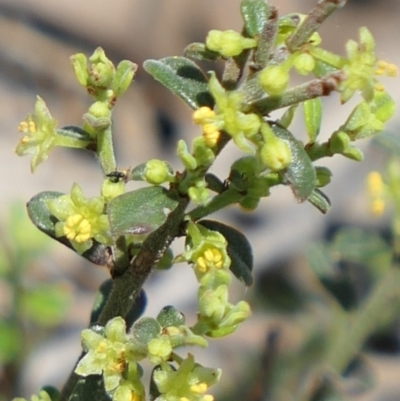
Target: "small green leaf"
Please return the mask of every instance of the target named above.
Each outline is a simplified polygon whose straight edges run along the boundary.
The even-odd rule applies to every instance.
[[[320,98],[316,98],[307,100],[302,103],[303,107],[303,115],[306,129],[309,139],[309,143],[314,143],[319,133],[322,119],[322,102]]]
[[[110,224],[112,234],[116,236],[127,235],[136,235],[140,236],[148,234],[160,227],[165,221],[169,212],[173,210],[178,204],[177,200],[173,199],[165,188],[158,186],[152,186],[125,193],[117,197],[110,201],[107,208]]]
[[[91,137],[89,133],[83,129],[77,126],[65,126],[60,129],[57,129],[57,133],[62,136],[69,137],[67,138],[75,139],[83,141],[87,141],[89,142],[91,141]]]
[[[162,328],[160,324],[156,319],[148,317],[143,317],[134,324],[132,328],[132,333],[133,337],[141,343],[146,344],[153,339],[158,337],[161,333]]]
[[[197,223],[208,229],[219,232],[224,236],[228,243],[227,252],[231,260],[231,264],[230,269],[235,276],[247,286],[252,285],[253,281],[252,273],[253,263],[253,258],[251,246],[244,234],[230,226],[224,224],[216,221],[206,220],[202,220]]]
[[[299,104],[294,104],[289,107],[280,118],[278,121],[283,127],[288,128],[292,122],[296,112]]]
[[[56,237],[55,232],[55,224],[58,220],[50,214],[45,200],[51,199],[55,199],[65,194],[59,192],[47,191],[46,192],[42,192],[33,197],[27,204],[28,215],[33,223],[38,229],[57,241],[74,250],[69,241],[64,237]],[[95,241],[94,242],[93,246],[81,255],[96,265],[106,265],[109,258],[109,253],[106,246]]]
[[[184,57],[169,57],[159,60],[148,60],[144,62],[144,69],[158,81],[189,105],[193,110],[203,106],[213,107],[214,102],[212,97],[209,92],[208,85],[208,81],[202,70],[192,61]]]
[[[199,60],[215,61],[221,58],[221,55],[217,52],[212,51],[206,48],[205,44],[203,43],[190,43],[184,50],[184,55],[189,58]]]
[[[253,37],[257,35],[261,34],[264,25],[267,21],[270,13],[268,5],[262,0],[245,0],[241,2],[241,12],[245,25],[245,29],[248,36]]]
[[[185,317],[182,312],[178,311],[174,306],[165,306],[160,312],[157,317],[157,321],[159,322],[162,327],[176,326],[177,327],[185,324]]]
[[[347,228],[338,232],[333,243],[333,252],[337,255],[341,255],[341,257],[349,261],[370,264],[373,259],[381,258],[382,255],[387,255],[388,257],[391,253],[391,249],[379,235],[371,233],[355,228]],[[386,265],[380,263],[381,273],[385,268],[389,268],[390,264],[390,258],[389,258]]]
[[[310,268],[311,268],[318,278],[326,278],[332,276],[334,269],[334,263],[332,259],[332,253],[329,246],[325,244],[321,243],[316,243],[307,248],[306,254]]]
[[[300,203],[308,199],[314,190],[316,181],[316,173],[311,161],[303,146],[289,131],[282,127],[276,124],[271,126],[271,127],[277,137],[286,141],[291,150],[292,158],[291,162],[288,167],[284,170],[283,174],[284,180],[289,183],[296,198]]]
[[[312,191],[312,192],[307,200],[314,206],[324,214],[328,213],[331,207],[331,204],[329,199],[323,192],[316,188]]]
[[[49,385],[45,385],[39,390],[41,391],[45,391],[48,395],[50,397],[51,401],[58,401],[60,397],[60,392],[56,387]]]
[[[69,401],[85,401],[89,400],[104,401],[110,401],[110,397],[105,391],[103,379],[102,375],[90,375],[79,380],[72,394],[69,399]]]

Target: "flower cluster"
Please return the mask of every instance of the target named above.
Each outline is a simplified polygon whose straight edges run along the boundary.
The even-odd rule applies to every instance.
[[[144,396],[144,389],[140,379],[140,370],[138,366],[137,361],[141,359],[146,355],[145,351],[133,346],[131,339],[126,333],[126,326],[125,322],[122,318],[118,317],[109,321],[105,327],[103,332],[97,332],[92,329],[87,329],[83,331],[81,335],[84,349],[86,350],[86,354],[79,362],[75,370],[78,375],[85,377],[89,375],[103,375],[105,390],[113,395],[113,400],[118,401],[127,400],[141,400]]]
[[[127,60],[120,61],[116,69],[113,64],[106,56],[102,48],[97,48],[88,60],[82,52],[71,57],[72,65],[79,83],[87,89],[88,93],[94,97],[96,101],[105,102],[111,108],[118,97],[122,95],[127,89],[131,83],[137,68],[137,65]]]
[[[261,124],[260,118],[257,114],[251,113],[247,114],[241,111],[242,95],[236,91],[226,91],[219,82],[213,72],[209,81],[209,88],[216,105],[215,110],[203,107],[195,111],[193,115],[193,121],[197,124],[202,126],[203,134],[205,142],[208,146],[213,146],[217,143],[219,136],[218,131],[223,130],[232,137],[233,141],[242,151],[253,153],[255,149],[249,140],[258,132]]]
[[[339,89],[341,93],[341,101],[344,103],[351,98],[355,91],[360,91],[365,100],[369,101],[373,99],[375,91],[383,91],[382,85],[376,80],[375,75],[382,75],[393,76],[397,75],[397,68],[392,64],[384,62],[378,61],[374,51],[375,49],[375,41],[368,29],[364,27],[360,29],[359,34],[360,42],[358,43],[352,40],[348,41],[346,45],[347,55],[347,59],[343,66],[343,70],[347,77],[342,83]]]
[[[160,371],[169,371],[170,367],[168,363],[172,358],[173,348],[190,345],[206,346],[207,342],[185,325],[184,316],[174,308],[170,306],[164,308],[156,319],[144,317],[135,322],[131,334],[127,334],[125,321],[120,317],[110,320],[105,327],[97,326],[84,330],[81,335],[84,349],[86,353],[75,368],[75,373],[84,377],[91,375],[102,375],[106,392],[112,397],[113,401],[133,400],[138,401],[143,400],[145,392],[141,380],[141,368],[138,362],[147,357],[150,362],[157,366],[161,366]],[[190,385],[185,391],[189,399],[193,399],[191,393],[198,395],[201,391],[196,391],[195,384],[205,383],[209,386],[217,380],[218,374],[213,380],[204,373],[216,372],[213,370],[194,366],[193,358],[189,356],[190,364],[190,369],[188,369],[188,362],[183,362],[183,368],[179,368],[181,379],[187,381]],[[166,392],[171,396],[171,391],[178,391],[178,383],[172,379],[167,388],[165,382],[158,387],[159,394]]]
[[[229,334],[236,330],[237,326],[250,316],[250,307],[246,302],[242,301],[236,305],[232,305],[228,299],[228,289],[231,281],[231,277],[228,271],[231,264],[231,260],[227,252],[227,241],[221,233],[206,228],[200,224],[189,222],[187,229],[187,240],[186,249],[182,256],[177,260],[184,260],[192,264],[196,276],[200,285],[198,292],[198,303],[199,307],[198,320],[193,329],[194,333],[205,335],[212,337],[221,337]]]

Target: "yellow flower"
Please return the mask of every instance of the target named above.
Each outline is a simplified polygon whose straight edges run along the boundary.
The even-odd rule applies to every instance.
[[[18,127],[19,131],[25,134],[19,143],[16,149],[16,152],[19,156],[32,155],[31,168],[32,172],[34,172],[38,165],[47,158],[50,151],[55,145],[57,121],[52,117],[44,101],[39,97],[37,97],[34,114],[28,115],[25,120],[20,123]]]
[[[385,209],[385,201],[384,197],[385,191],[385,187],[383,182],[382,177],[379,172],[373,171],[368,174],[367,179],[367,190],[370,197],[370,209],[372,213],[377,216],[382,215]]]

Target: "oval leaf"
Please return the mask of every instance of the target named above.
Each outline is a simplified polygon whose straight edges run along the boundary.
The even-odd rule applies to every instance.
[[[208,88],[208,81],[202,70],[192,61],[184,57],[168,57],[160,60],[148,60],[144,62],[144,69],[158,81],[189,105],[192,109],[196,109],[202,106],[206,106],[213,107],[214,102]]]
[[[64,237],[56,237],[55,232],[55,224],[58,220],[50,214],[45,201],[49,199],[55,199],[64,194],[59,192],[49,191],[45,192],[41,192],[30,200],[27,205],[28,215],[33,223],[38,229],[57,241],[63,244],[69,248],[75,251],[68,240]],[[93,246],[81,255],[93,263],[99,265],[106,265],[109,259],[108,247],[93,240]]]
[[[331,207],[331,204],[329,199],[323,192],[316,188],[315,188],[307,200],[314,206],[324,214],[328,213]]]
[[[302,103],[303,107],[303,114],[306,130],[308,134],[309,140],[310,143],[314,143],[319,133],[322,119],[322,102],[320,98],[315,98],[307,100]]]
[[[248,36],[253,37],[256,35],[261,34],[263,27],[265,23],[268,19],[270,14],[268,5],[262,0],[244,0],[241,4],[241,12],[245,25],[245,29]]]
[[[217,52],[212,51],[206,48],[205,44],[203,43],[199,43],[195,42],[197,43],[192,43],[187,46],[184,50],[184,55],[192,59],[199,60],[215,61],[221,58],[221,55]]]
[[[60,135],[73,139],[90,142],[90,141],[94,139],[91,137],[89,133],[80,127],[76,126],[65,126],[60,129],[57,129],[57,133]]]
[[[296,198],[299,202],[303,202],[309,198],[315,188],[316,180],[316,174],[315,169],[308,155],[299,141],[286,129],[278,125],[275,124],[270,126],[278,138],[285,140],[291,150],[292,160],[288,167],[284,170],[284,179],[289,183]]]
[[[110,398],[106,392],[104,387],[103,376],[101,375],[91,375],[86,377],[79,379],[69,399],[69,400],[78,401],[96,400],[99,401],[110,401]]]
[[[156,338],[161,334],[162,328],[160,324],[156,319],[148,317],[143,317],[134,324],[132,328],[132,334],[136,340],[144,344],[146,344],[152,340],[152,339]]]
[[[117,236],[126,235],[147,235],[162,225],[165,221],[169,212],[173,210],[178,204],[177,200],[170,197],[169,193],[165,188],[158,186],[150,186],[152,187],[141,188],[134,191],[125,193],[115,198],[109,203],[107,208],[111,231],[113,235]]]
[[[244,234],[230,226],[224,224],[216,221],[206,220],[202,220],[197,223],[211,230],[217,231],[223,235],[228,242],[227,251],[228,254],[231,259],[231,264],[230,269],[235,276],[247,286],[252,285],[253,281],[252,271],[253,265],[253,258],[251,246]]]

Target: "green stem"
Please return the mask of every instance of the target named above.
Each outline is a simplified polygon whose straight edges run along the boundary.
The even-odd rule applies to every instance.
[[[143,243],[139,252],[124,273],[114,278],[113,283],[113,288],[110,294],[109,298],[100,315],[98,323],[104,325],[111,319],[117,316],[126,316],[144,283],[148,278],[157,263],[175,237],[180,234],[181,225],[184,219],[185,211],[189,201],[185,198],[180,198],[179,204],[169,215],[165,223],[155,231],[149,235]]]
[[[265,115],[269,115],[272,111],[289,106],[300,103],[306,100],[324,96],[329,96],[332,92],[336,90],[338,86],[345,78],[344,74],[340,71],[332,73],[320,79],[316,79],[290,89],[289,89],[279,96],[270,96],[257,99],[258,100],[245,99],[246,102],[249,101],[244,109],[245,112],[256,112]]]
[[[312,161],[315,161],[322,158],[328,157],[332,157],[334,154],[331,149],[329,141],[322,143],[318,143],[316,142],[312,144],[307,146],[306,149],[305,149],[309,157]]]
[[[397,266],[391,268],[380,281],[373,290],[372,293],[354,316],[350,316],[350,319],[346,319],[341,326],[341,331],[333,344],[327,357],[327,365],[339,373],[343,371],[360,350],[368,336],[388,319],[388,311],[392,314],[397,313],[397,307],[400,303],[400,270]]]
[[[243,196],[237,190],[231,189],[227,189],[214,197],[207,205],[203,206],[199,206],[194,209],[188,214],[191,219],[195,221],[233,204],[237,203]]]
[[[128,312],[139,293],[144,283],[148,278],[157,263],[175,237],[180,234],[180,228],[185,215],[185,210],[189,202],[187,198],[180,198],[179,204],[169,215],[165,223],[146,238],[138,254],[127,269],[121,275],[114,278],[113,283],[113,288],[107,301],[99,317],[98,324],[105,326],[108,321],[117,316],[125,316]],[[62,391],[59,401],[69,401],[75,390],[77,384],[81,377],[76,375],[73,370]]]
[[[97,146],[97,151],[98,159],[104,175],[106,175],[116,170],[117,166],[114,151],[112,137],[112,129],[111,124],[109,127],[102,131],[98,133]]]
[[[313,33],[317,31],[322,23],[334,12],[338,9],[342,7],[346,4],[347,0],[323,0],[318,3],[313,10],[309,13],[304,21],[290,38],[287,42],[288,49],[292,52],[296,51],[299,47],[307,42]]]

